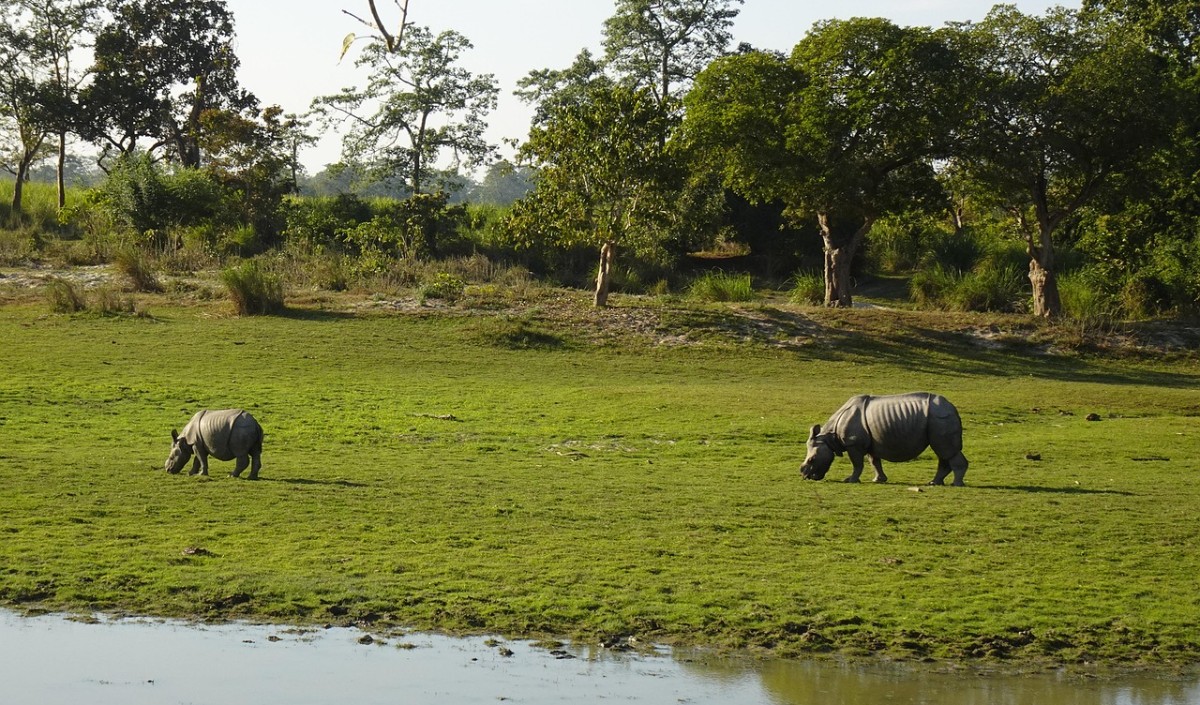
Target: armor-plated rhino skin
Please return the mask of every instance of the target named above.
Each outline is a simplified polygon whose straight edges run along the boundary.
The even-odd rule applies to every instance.
[[[180,472],[190,458],[193,462],[190,474],[208,475],[208,456],[224,461],[236,460],[236,465],[230,476],[239,477],[248,465],[250,469],[248,479],[256,480],[259,474],[264,433],[259,423],[246,411],[239,409],[203,410],[195,414],[181,432],[171,431],[173,445],[164,466],[168,473],[175,474]]]
[[[924,391],[905,394],[882,396],[859,395],[851,398],[831,416],[824,426],[812,426],[807,443],[807,455],[799,471],[807,479],[820,480],[825,477],[835,456],[848,455],[853,467],[852,473],[844,482],[859,482],[866,456],[870,456],[875,472],[874,482],[887,482],[881,461],[900,462],[912,460],[930,446],[938,458],[937,471],[930,485],[943,485],[946,477],[953,471],[953,485],[961,486],[969,462],[962,452],[962,423],[956,408],[942,396]]]

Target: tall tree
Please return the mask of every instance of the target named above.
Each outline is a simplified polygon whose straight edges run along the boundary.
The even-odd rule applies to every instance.
[[[150,154],[162,150],[187,168],[201,165],[202,113],[211,109],[253,112],[258,104],[254,96],[240,86],[236,74],[240,62],[234,50],[234,19],[224,0],[112,0],[112,18],[96,37],[94,79],[80,99],[89,118],[82,130],[84,138],[103,145],[105,154],[113,150],[126,155],[142,149]],[[152,140],[147,147],[139,142],[144,139]]]
[[[615,14],[606,21],[604,27],[604,44],[607,60],[616,74],[628,79],[636,86],[647,88],[660,104],[681,99],[695,76],[714,59],[724,53],[732,38],[730,28],[744,0],[617,0]]]
[[[544,125],[536,126],[521,149],[521,157],[537,169],[535,192],[517,205],[511,225],[529,239],[551,240],[564,245],[589,245],[600,249],[600,258],[594,300],[596,307],[607,306],[611,271],[617,247],[627,247],[645,254],[657,248],[673,216],[673,197],[679,177],[676,163],[659,147],[659,137],[669,131],[673,118],[648,90],[595,83],[584,101],[557,106]]]
[[[485,116],[496,106],[498,90],[493,74],[474,75],[459,65],[462,53],[473,46],[464,36],[450,30],[434,36],[427,27],[409,26],[403,44],[393,51],[381,41],[370,41],[355,63],[368,68],[370,77],[365,88],[347,87],[339,94],[320,97],[313,101],[313,112],[328,126],[348,125],[343,141],[343,161],[368,170],[375,175],[402,173],[414,194],[422,193],[439,174],[439,159],[448,155],[453,169],[460,167],[471,169],[488,161],[495,148],[485,140]]]
[[[719,173],[724,185],[755,203],[780,200],[795,223],[815,218],[825,249],[826,306],[851,306],[851,268],[855,255],[879,218],[886,213],[917,207],[944,208],[930,162],[948,153],[960,112],[968,107],[963,95],[968,73],[945,33],[919,28],[902,28],[880,18],[819,23],[794,49],[790,59],[756,51],[719,59],[697,77],[696,84],[685,100],[683,143],[701,167]]]
[[[102,7],[102,0],[15,0],[14,4],[23,10],[29,21],[29,29],[42,49],[43,65],[40,70],[39,91],[43,105],[43,118],[57,140],[56,178],[59,208],[65,205],[65,164],[67,157],[67,139],[78,116],[77,101],[79,87],[88,75],[86,71],[78,70],[73,63],[96,29],[98,14]]]
[[[1010,212],[1025,239],[1030,259],[1029,272],[1035,315],[1052,318],[1061,312],[1055,249],[1060,226],[1123,174],[1135,169],[1165,140],[1174,121],[1168,74],[1161,59],[1148,50],[1145,43],[1113,21],[1059,7],[1040,17],[1024,15],[1011,6],[997,6],[981,23],[963,28],[981,70],[976,117],[967,127],[961,156],[972,179],[983,185],[996,204]]]
[[[29,8],[19,3],[0,3],[0,140],[0,163],[16,177],[11,204],[11,211],[14,217],[21,215],[23,204],[23,190],[30,168],[38,157],[50,133],[51,115],[45,83],[45,69],[49,54],[45,36],[38,32],[37,24]]]

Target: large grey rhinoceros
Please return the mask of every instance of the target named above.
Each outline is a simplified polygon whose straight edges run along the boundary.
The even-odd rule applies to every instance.
[[[224,461],[237,459],[236,465],[230,476],[239,477],[249,464],[250,468],[248,479],[258,479],[264,434],[261,425],[247,412],[240,409],[224,409],[220,410],[203,410],[195,414],[179,434],[172,430],[173,445],[165,464],[166,472],[173,474],[179,473],[187,462],[195,454],[190,474],[208,475],[208,456]]]
[[[962,452],[962,423],[956,408],[945,397],[925,391],[904,394],[881,396],[860,395],[852,397],[833,414],[824,426],[812,426],[807,443],[807,455],[799,471],[805,479],[822,480],[836,457],[847,453],[854,469],[844,482],[858,482],[863,469],[865,456],[870,456],[875,472],[875,483],[887,482],[881,461],[902,462],[914,459],[930,446],[938,458],[937,471],[930,485],[942,485],[949,472],[954,472],[954,485],[961,486],[969,462]]]

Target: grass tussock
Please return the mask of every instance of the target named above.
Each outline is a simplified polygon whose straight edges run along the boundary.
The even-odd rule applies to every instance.
[[[241,315],[269,315],[283,312],[285,307],[282,278],[270,270],[258,260],[248,260],[238,265],[222,270],[221,280],[224,285],[237,313]]]
[[[712,272],[700,276],[693,281],[688,288],[688,296],[696,300],[710,302],[746,302],[753,301],[758,297],[752,285],[751,275],[720,272]]]
[[[155,273],[149,257],[144,250],[131,247],[126,247],[117,252],[113,263],[118,272],[122,275],[130,289],[137,292],[161,292],[162,287]]]
[[[75,284],[68,280],[55,277],[48,280],[45,289],[45,294],[51,313],[76,313],[87,309],[87,302],[83,291]]]

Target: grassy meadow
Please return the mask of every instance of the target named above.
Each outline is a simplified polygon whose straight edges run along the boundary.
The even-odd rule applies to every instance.
[[[549,301],[516,318],[484,311],[365,312],[313,306],[270,317],[232,317],[225,302],[175,302],[163,296],[144,305],[149,315],[48,314],[43,303],[9,301],[0,314],[0,606],[313,624],[346,623],[523,636],[596,638],[617,635],[793,656],[815,654],[927,659],[1176,664],[1200,659],[1199,553],[1200,366],[1195,360],[1043,355],[1026,347],[984,348],[953,331],[960,320],[929,315],[748,306],[750,315],[785,320],[811,342],[790,348],[701,333],[701,323],[733,314],[713,307],[654,310],[657,338],[700,341],[662,346],[637,335],[587,336],[584,324],[641,316],[650,304],[623,297],[609,311],[554,315]],[[803,482],[797,473],[809,425],[822,422],[851,394],[938,391],[958,405],[965,424],[968,487],[921,487],[934,475],[934,457],[886,466],[891,484],[843,485],[849,462],[839,458],[825,483]],[[229,479],[232,463],[213,462],[211,479],[163,473],[171,431],[203,408],[249,408],[267,430],[262,481]]]

